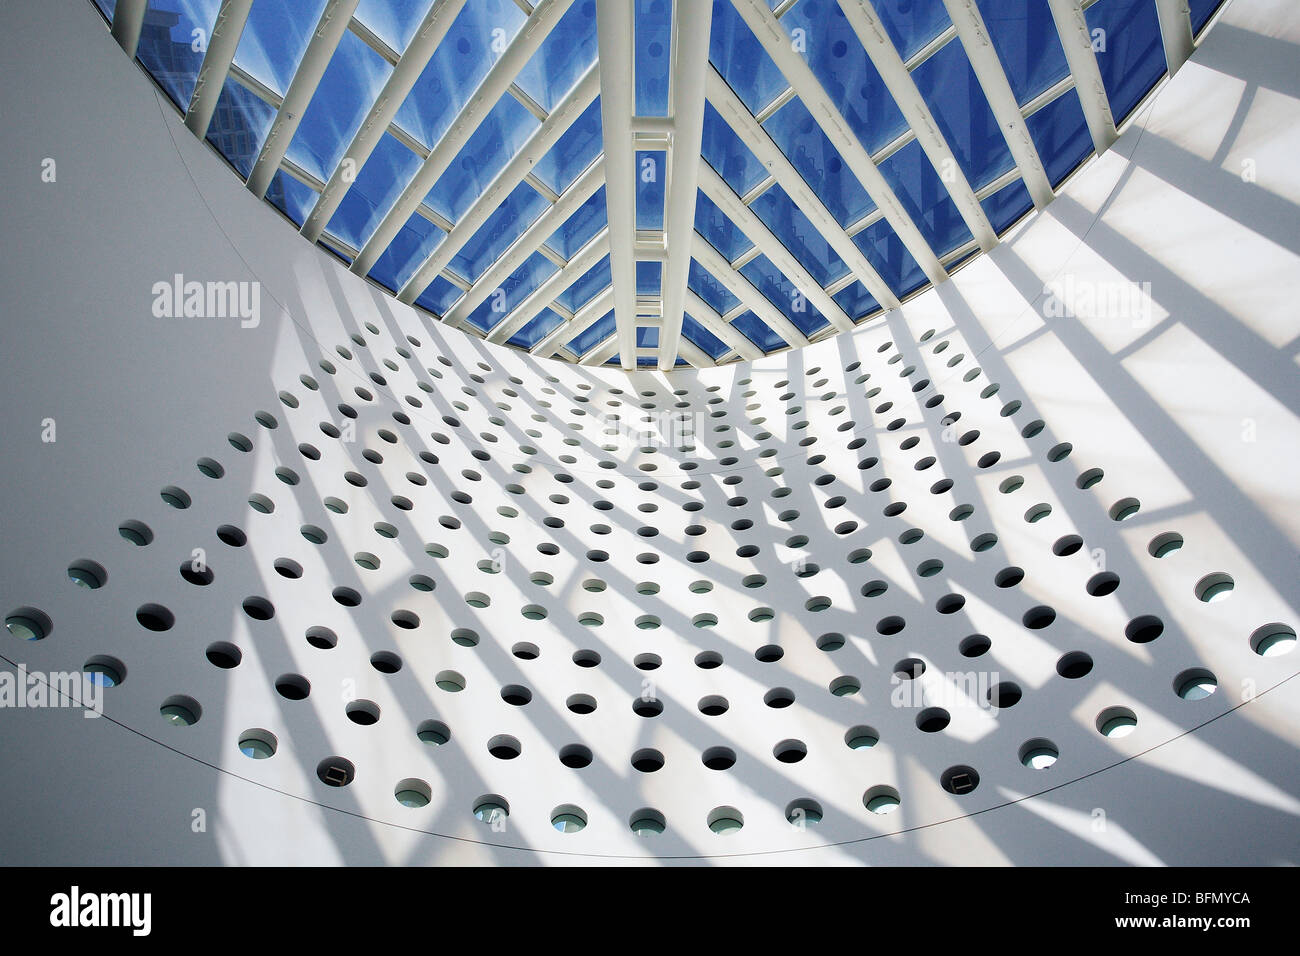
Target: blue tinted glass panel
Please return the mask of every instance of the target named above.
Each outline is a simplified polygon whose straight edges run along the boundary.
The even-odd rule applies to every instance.
[[[659,344],[659,329],[656,327],[637,327],[636,332],[636,344],[638,348],[657,348]]]
[[[697,231],[729,261],[733,261],[753,245],[733,222],[702,192],[697,192],[697,197],[694,226]]]
[[[443,316],[463,294],[461,290],[443,277],[438,276],[417,299],[417,303],[439,317]]]
[[[795,99],[781,108],[763,125],[786,156],[840,224],[846,227],[871,211],[875,205],[800,100]]]
[[[709,53],[710,61],[749,109],[755,113],[759,112],[789,85],[781,73],[728,0],[714,0]]]
[[[891,38],[905,61],[915,54],[947,28],[950,22],[945,10],[942,0],[874,0],[873,4]]]
[[[615,315],[611,311],[568,342],[565,347],[575,358],[580,358],[609,337],[615,331]]]
[[[609,256],[604,258],[556,296],[554,300],[572,312],[576,312],[599,293],[613,284]]]
[[[765,353],[782,348],[787,344],[780,336],[764,323],[751,311],[745,311],[730,323],[747,338]]]
[[[894,139],[907,128],[907,123],[838,4],[824,0],[800,0],[780,22],[793,38],[802,36],[806,48],[805,59],[834,105],[869,153],[873,153]]]
[[[474,0],[465,4],[397,113],[396,123],[426,147],[432,148],[444,133],[526,18],[522,10],[510,0]]]
[[[551,204],[525,182],[518,185],[478,229],[470,239],[451,260],[450,267],[459,275],[472,282],[477,280],[482,274]]]
[[[355,18],[398,54],[403,52],[415,34],[422,20],[431,7],[433,0],[360,0],[355,13]]]
[[[331,233],[358,248],[363,246],[420,166],[420,159],[392,135],[384,133],[326,226]]]
[[[879,310],[881,306],[860,281],[855,281],[843,289],[833,297],[843,310],[853,321],[857,321]]]
[[[659,360],[655,357],[639,356],[636,363],[638,367],[648,367],[657,366]]]
[[[896,194],[908,215],[915,221],[923,236],[936,254],[940,256],[973,238],[970,231],[939,177],[932,167],[919,142],[914,140],[880,164],[879,169]]]
[[[558,194],[564,192],[591,163],[603,149],[599,96],[597,97],[542,158],[535,165],[532,171],[536,176]]]
[[[352,256],[331,242],[327,236],[317,241],[319,246],[332,254],[346,264],[350,266],[352,261]]]
[[[564,322],[563,317],[549,308],[544,308],[541,313],[527,323],[508,340],[507,344],[518,348],[529,349]]]
[[[286,93],[326,4],[326,0],[260,0],[252,5],[233,63],[282,96]]]
[[[913,71],[912,76],[933,114],[944,138],[953,150],[963,172],[973,188],[977,190],[1012,168],[1015,161],[960,42],[950,42]]]
[[[638,116],[667,116],[669,93],[669,57],[671,50],[672,0],[635,0],[634,14],[635,34],[635,82],[636,92],[635,109]]]
[[[901,298],[923,285],[928,281],[922,269],[909,252],[887,221],[882,219],[853,237],[853,242],[863,253],[873,267],[897,297]]]
[[[386,249],[381,254],[370,271],[369,276],[394,292],[398,292],[446,236],[442,231],[417,212],[413,214]],[[455,292],[452,301],[460,296],[460,290],[443,278],[437,277],[434,281]],[[422,295],[419,301],[429,307]],[[436,292],[431,294],[433,298],[439,298]]]
[[[703,125],[701,151],[704,158],[738,195],[743,195],[768,176],[767,171],[711,104],[706,102]]]
[[[547,240],[547,245],[566,259],[570,258],[585,245],[606,225],[607,219],[606,211],[605,190],[603,185],[596,193],[579,207]]]
[[[688,274],[688,287],[698,295],[703,301],[720,314],[724,314],[739,303],[739,300],[703,267],[692,259]]]
[[[246,179],[277,112],[274,108],[239,84],[231,77],[226,78],[206,138],[239,172]]]
[[[501,283],[502,295],[492,294],[466,317],[466,321],[482,331],[488,331],[497,324],[511,311],[515,308],[544,281],[558,269],[554,264],[539,253],[534,253],[517,270]]]
[[[597,44],[595,0],[581,0],[572,4],[518,75],[515,83],[548,113],[596,60]]]
[[[1194,34],[1199,34],[1214,13],[1222,5],[1223,0],[1190,0],[1191,21]]]
[[[502,97],[491,109],[460,152],[427,195],[425,200],[429,206],[453,221],[458,221],[538,126],[540,122],[515,99],[508,95]]]
[[[1093,145],[1075,89],[1069,89],[1061,96],[1028,117],[1026,124],[1054,188],[1085,159],[1093,152]]]
[[[985,199],[981,204],[995,231],[1000,234],[1033,207],[1033,201],[1022,180],[1016,180]]]
[[[1022,106],[1069,74],[1069,70],[1050,9],[1046,2],[1008,3],[1003,0],[976,0],[980,11],[1018,103]]]
[[[1094,38],[1094,47],[1115,122],[1120,123],[1164,74],[1166,65],[1155,3],[1151,0],[1099,0],[1085,14]],[[1099,48],[1098,30],[1104,31],[1104,50]]]
[[[322,78],[321,83],[306,110],[286,154],[289,159],[322,181],[327,181],[393,70],[387,62],[350,31],[345,33]]]
[[[774,185],[755,200],[750,207],[785,246],[811,274],[820,285],[824,286],[850,271],[822,235],[803,214],[779,185]]]
[[[115,10],[116,0],[95,0],[96,5],[111,25],[112,18]]]
[[[664,219],[664,183],[666,168],[664,151],[637,151],[636,229],[645,230],[662,230]]]
[[[300,227],[318,199],[318,194],[308,186],[279,169],[272,178],[265,197],[268,201]]]
[[[717,337],[704,326],[689,315],[683,314],[682,336],[707,354],[715,360],[730,350],[726,343]]]
[[[661,293],[662,271],[662,263],[657,261],[639,260],[636,264],[636,278],[637,294],[645,296],[657,296]]]
[[[216,18],[219,0],[151,0],[143,21],[137,49],[137,58],[182,111],[187,107],[201,66],[209,34]]]
[[[760,255],[739,270],[768,300],[806,335],[826,326],[829,321],[807,301],[805,294],[764,256]]]

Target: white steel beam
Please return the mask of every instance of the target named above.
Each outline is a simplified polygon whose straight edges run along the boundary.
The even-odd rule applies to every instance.
[[[450,126],[368,240],[351,267],[352,272],[362,275],[367,273],[449,166],[489,112],[501,98],[568,8],[574,0],[540,0],[528,20],[507,47],[452,122]]]
[[[687,289],[686,312],[715,336],[725,343],[731,350],[746,360],[753,360],[762,357],[764,353],[742,333],[728,322],[692,290]]]
[[[207,42],[207,47],[185,115],[185,126],[200,140],[205,138],[221,92],[227,77],[252,4],[252,0],[223,0]]]
[[[578,360],[578,364],[586,366],[598,366],[603,364],[619,350],[619,340],[616,331],[591,349]],[[630,353],[632,368],[636,368],[635,353],[635,346]],[[625,364],[624,354],[620,353],[620,364]]]
[[[836,108],[801,54],[795,50],[790,37],[771,13],[765,0],[731,0],[768,54],[781,71],[844,161],[890,224],[910,253],[932,283],[941,283],[947,276],[936,255],[860,142]]]
[[[597,15],[603,144],[606,168],[606,197],[617,343],[623,369],[635,369],[635,339],[636,317],[635,297],[636,171],[633,136],[634,96],[634,66],[633,5],[622,0],[597,4]]]
[[[583,77],[509,161],[400,291],[398,298],[406,303],[414,302],[519,184],[525,180],[531,170],[599,94],[599,74],[594,64]]]
[[[347,193],[351,185],[390,125],[464,4],[466,0],[437,0],[426,14],[406,50],[399,56],[393,69],[362,125],[355,135],[300,229],[301,235],[314,242],[318,238]]]
[[[763,222],[710,166],[702,163],[700,171],[700,188],[754,244],[755,248],[763,255],[794,284],[802,295],[839,331],[848,331],[854,327],[852,320],[799,261],[768,228]]]
[[[699,234],[695,232],[692,250],[694,258],[749,310],[781,336],[791,346],[804,346],[810,343],[807,337],[778,309],[741,274],[732,268],[731,264]]]
[[[680,357],[686,360],[691,365],[698,368],[707,368],[716,366],[716,361],[703,350],[686,338],[681,337],[678,347]],[[665,366],[661,358],[659,367],[661,371],[667,371],[675,367],[675,362],[671,365]],[[660,334],[661,345],[660,349],[661,355],[663,330]]]
[[[129,58],[134,60],[147,6],[147,0],[118,0],[112,17],[111,34]]]
[[[1003,67],[991,40],[991,36],[978,7],[972,0],[943,0],[947,10],[975,74],[982,88],[1036,208],[1043,209],[1054,197],[1052,188]]]
[[[557,296],[580,278],[608,253],[608,229],[602,229],[560,269],[546,279],[487,333],[485,337],[487,341],[498,344],[506,341],[517,331],[538,315]]]
[[[706,96],[718,112],[769,171],[775,181],[823,236],[856,277],[885,309],[897,307],[898,299],[794,167],[717,70],[710,67],[706,80]]]
[[[701,159],[706,73],[709,67],[708,53],[710,37],[712,0],[677,0],[674,11],[674,29],[671,80],[673,141],[669,156],[669,174],[665,199],[665,230],[668,238],[667,256],[662,273],[663,323],[659,335],[659,368],[665,371],[675,366],[681,336],[683,311],[691,253],[689,236],[693,233],[698,174],[706,164]]]
[[[1080,0],[1047,0],[1053,17],[1093,143],[1097,154],[1104,152],[1118,136],[1114,119],[1110,109],[1108,98],[1093,49],[1093,41]]]
[[[979,203],[963,170],[894,44],[885,29],[870,0],[838,0],[840,6],[875,68],[918,139],[921,146],[971,233],[985,252],[997,245],[997,235]]]
[[[610,285],[578,309],[570,320],[558,326],[530,349],[530,354],[544,357],[550,357],[567,343],[608,314],[612,306],[613,290]]]
[[[1168,74],[1172,77],[1193,52],[1194,40],[1190,15],[1190,8],[1187,0],[1157,0],[1156,4]]]

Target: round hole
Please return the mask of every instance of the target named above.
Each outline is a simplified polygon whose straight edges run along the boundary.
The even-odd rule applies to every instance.
[[[785,708],[791,706],[795,700],[795,694],[793,690],[783,687],[777,687],[766,692],[763,699],[765,704],[769,707],[777,709]]]
[[[833,679],[829,685],[829,690],[834,696],[841,697],[854,695],[860,691],[861,687],[860,683],[855,677],[844,675]]]
[[[1214,693],[1217,687],[1217,680],[1211,672],[1203,668],[1194,668],[1182,672],[1175,679],[1173,685],[1175,693],[1182,699],[1192,701],[1208,698]]]
[[[268,620],[274,617],[275,611],[270,601],[263,597],[257,596],[249,596],[242,603],[243,610],[249,617],[255,620]]]
[[[38,609],[31,607],[20,607],[6,616],[5,623],[11,635],[19,639],[29,641],[37,641],[45,639],[52,631],[53,626],[49,617]]]
[[[811,799],[799,798],[788,804],[785,810],[785,816],[787,821],[797,828],[803,829],[810,825],[820,823],[824,815],[821,805]]]
[[[1148,545],[1148,553],[1155,558],[1163,558],[1181,548],[1184,543],[1183,536],[1175,532],[1164,532],[1152,538]]]
[[[450,740],[451,734],[447,725],[438,720],[426,719],[417,728],[417,738],[424,743],[435,746],[441,746]]]
[[[782,763],[796,763],[804,759],[807,754],[807,747],[805,743],[796,739],[787,739],[776,744],[773,749],[773,756]]]
[[[830,653],[843,647],[846,639],[843,634],[836,632],[829,632],[819,636],[816,641],[816,645],[820,650]]]
[[[278,677],[275,682],[275,688],[282,697],[289,700],[302,700],[308,697],[310,693],[310,683],[303,675],[291,673],[286,673]]]
[[[707,769],[714,770],[728,770],[736,763],[736,754],[731,748],[720,746],[707,748],[702,755],[702,762]]]
[[[515,684],[511,684],[503,687],[500,693],[502,699],[507,703],[513,706],[523,706],[531,702],[533,696],[531,690],[523,685]]]
[[[728,806],[723,806],[712,809],[706,818],[709,828],[713,833],[721,835],[731,834],[739,831],[744,827],[743,815],[736,808]]]
[[[666,828],[666,822],[663,814],[658,811],[648,808],[642,808],[633,812],[629,819],[629,827],[637,837],[647,837],[663,833]]]
[[[152,530],[142,522],[132,519],[121,522],[118,529],[119,534],[122,538],[137,546],[145,546],[152,542],[154,536]]]
[[[1101,572],[1091,576],[1086,585],[1087,593],[1094,596],[1103,596],[1111,594],[1116,590],[1120,582],[1119,576],[1112,572]]]
[[[901,804],[901,799],[897,791],[893,787],[878,785],[866,791],[863,797],[863,803],[867,810],[875,814],[882,815],[894,812]]]
[[[1069,556],[1079,551],[1083,544],[1083,540],[1079,535],[1070,534],[1058,538],[1053,544],[1052,549],[1054,554],[1058,556]]]
[[[144,605],[137,609],[136,616],[137,620],[143,627],[156,632],[166,631],[174,626],[175,618],[172,612],[162,605],[149,603]]]
[[[719,716],[727,712],[729,708],[729,703],[727,699],[720,695],[708,695],[700,699],[697,706],[700,712],[706,716]]]
[[[175,486],[169,486],[162,489],[160,493],[163,501],[171,507],[182,510],[190,507],[192,503],[191,497],[183,490]]]
[[[631,757],[631,766],[639,772],[646,773],[656,772],[664,766],[665,762],[664,756],[659,750],[651,748],[638,749]]]
[[[639,697],[633,700],[632,705],[633,712],[639,716],[645,718],[650,718],[658,716],[663,712],[663,702],[656,698]]]
[[[1099,733],[1110,738],[1122,738],[1132,733],[1136,727],[1137,723],[1136,715],[1130,709],[1123,707],[1109,707],[1099,713],[1096,719],[1096,726]]]
[[[1289,653],[1295,646],[1297,639],[1296,631],[1287,625],[1279,623],[1270,623],[1255,630],[1250,637],[1250,646],[1255,653],[1264,657],[1277,657]]]
[[[959,651],[963,656],[971,658],[978,657],[988,652],[991,647],[991,640],[983,634],[973,634],[963,639],[959,645]]]
[[[955,795],[963,795],[974,791],[978,786],[980,779],[978,772],[972,767],[965,765],[958,765],[947,768],[940,776],[940,783],[944,790]]]
[[[875,747],[879,741],[879,733],[874,728],[864,725],[859,725],[849,729],[844,736],[845,745],[850,749],[857,750],[869,749]]]
[[[1074,680],[1087,676],[1093,668],[1093,660],[1086,652],[1074,651],[1061,656],[1056,665],[1057,673],[1064,678]]]
[[[331,629],[321,626],[312,626],[306,630],[305,635],[307,642],[316,648],[326,650],[335,647],[338,641],[337,635]]]
[[[563,765],[572,769],[580,769],[589,766],[593,760],[592,751],[588,747],[578,744],[570,744],[561,748],[559,752],[559,760]]]
[[[573,694],[566,699],[566,706],[572,713],[583,715],[591,713],[595,711],[597,707],[597,703],[594,697],[586,694]]]
[[[1149,643],[1160,637],[1164,629],[1161,619],[1153,615],[1142,615],[1132,619],[1125,628],[1125,636],[1131,642],[1141,644]]]
[[[992,707],[999,709],[1005,709],[1013,706],[1021,700],[1023,692],[1020,686],[1013,682],[1001,682],[988,689],[987,698]]]
[[[67,576],[72,583],[80,587],[88,589],[97,589],[103,587],[107,579],[107,572],[98,562],[82,559],[71,564],[67,570]]]
[[[216,532],[217,536],[220,541],[230,547],[243,547],[247,542],[247,536],[242,530],[235,526],[231,525],[221,525]]]
[[[755,659],[763,663],[773,663],[782,659],[784,655],[784,651],[779,645],[772,644],[762,646],[755,651]]]
[[[1224,600],[1234,588],[1235,583],[1231,576],[1223,572],[1216,572],[1203,577],[1195,584],[1195,594],[1200,601],[1210,603]]]
[[[947,727],[951,719],[949,712],[943,708],[937,707],[929,707],[920,711],[915,720],[916,727],[926,733],[938,733]]]
[[[401,657],[395,653],[388,651],[380,651],[371,655],[370,662],[373,668],[383,674],[394,674],[400,671],[403,663]]]
[[[269,731],[259,728],[255,728],[244,731],[239,737],[238,746],[241,753],[252,759],[267,759],[274,755],[278,748],[278,742],[276,736]]]
[[[1054,765],[1059,757],[1059,751],[1055,744],[1044,738],[1035,738],[1022,745],[1019,752],[1019,760],[1025,767],[1035,770],[1045,770]]]
[[[476,819],[490,825],[494,830],[504,829],[505,821],[509,814],[509,805],[505,798],[494,794],[488,794],[479,797],[473,804],[473,814]]]
[[[183,695],[173,695],[165,700],[160,709],[160,713],[165,720],[174,726],[188,726],[197,723],[201,717],[202,709],[196,700],[191,697]]]
[[[222,669],[232,669],[240,664],[242,657],[242,651],[235,645],[228,642],[214,642],[207,647],[205,655],[209,662]]]
[[[340,756],[330,756],[321,761],[316,768],[316,772],[319,779],[328,786],[337,787],[343,787],[349,785],[355,777],[355,767],[352,762]]]
[[[572,656],[573,663],[581,667],[590,668],[598,666],[601,661],[601,655],[594,650],[588,649],[582,649],[575,652]]]
[[[459,692],[465,689],[466,684],[465,679],[462,675],[455,671],[449,670],[439,671],[435,678],[435,685],[440,689],[452,693]]]
[[[1108,511],[1110,518],[1115,521],[1122,521],[1127,519],[1138,513],[1140,509],[1140,503],[1138,499],[1129,497],[1121,499],[1113,504]]]
[[[126,678],[126,669],[124,664],[116,658],[104,655],[96,655],[88,660],[83,667],[83,672],[87,674],[89,680],[93,685],[101,687],[112,687],[120,685]]]
[[[520,755],[522,748],[518,739],[510,735],[503,734],[494,736],[488,740],[488,752],[494,757],[504,760],[514,759]]]
[[[1025,573],[1022,568],[1015,566],[1012,566],[1001,569],[995,576],[994,581],[996,586],[1000,588],[1007,588],[1015,586],[1021,583],[1024,579]]]
[[[416,778],[406,778],[398,783],[394,789],[394,797],[399,804],[408,808],[420,808],[428,805],[431,799],[431,788],[427,782]]]
[[[1031,608],[1023,614],[1022,621],[1026,628],[1036,630],[1048,627],[1056,618],[1056,611],[1049,607],[1041,605]]]
[[[516,642],[512,648],[512,654],[516,657],[522,660],[532,660],[537,659],[540,655],[540,651],[536,644],[528,642]]]

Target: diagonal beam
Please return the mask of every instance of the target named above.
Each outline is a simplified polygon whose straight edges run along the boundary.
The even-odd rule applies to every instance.
[[[1103,153],[1118,137],[1115,122],[1109,106],[1108,98],[1092,46],[1092,38],[1080,0],[1047,0],[1052,14],[1097,155]]]
[[[962,169],[900,55],[881,22],[870,0],[837,0],[867,54],[908,123],[970,231],[983,250],[989,252],[997,243],[997,236]]]
[[[613,299],[613,285],[607,287],[580,308],[570,320],[558,326],[529,350],[532,355],[549,358],[568,342],[585,331],[610,312]]]
[[[934,252],[858,139],[840,114],[801,54],[796,51],[788,35],[769,9],[765,0],[732,0],[735,7],[860,183],[932,283],[938,284],[948,277]]]
[[[751,361],[763,357],[764,353],[742,333],[728,322],[707,303],[695,293],[688,289],[685,308],[688,314],[723,342],[743,359]]]
[[[817,229],[858,279],[882,307],[889,310],[898,306],[898,299],[779,148],[717,70],[710,67],[706,79],[707,97],[719,113],[770,172],[773,179]]]
[[[262,198],[279,166],[329,63],[345,32],[359,0],[330,0],[324,9],[248,178],[247,187],[257,198]]]
[[[1188,0],[1156,0],[1157,10],[1168,74],[1172,77],[1193,52],[1194,42]]]
[[[584,202],[604,184],[604,161],[598,158],[569,188],[552,207],[542,214],[474,283],[471,289],[450,308],[442,320],[456,327],[533,254],[538,251],[548,237]]]
[[[112,17],[111,34],[130,59],[135,58],[148,0],[118,0]]]
[[[1043,209],[1054,197],[1053,190],[1003,67],[991,40],[990,34],[977,5],[969,0],[944,0],[948,13],[972,67],[1036,208]]]
[[[508,94],[509,87],[574,0],[540,0],[524,25],[459,112],[443,136],[366,242],[351,267],[353,274],[367,274],[381,255],[501,97]]]
[[[674,368],[681,336],[683,310],[691,253],[688,237],[693,230],[698,172],[703,165],[701,157],[706,72],[709,67],[709,51],[712,0],[677,0],[675,7],[671,85],[672,99],[673,141],[670,153],[670,169],[665,202],[665,230],[668,238],[667,255],[662,274],[663,322],[659,334],[660,370]]]
[[[485,337],[487,341],[497,344],[507,341],[517,331],[538,315],[555,298],[597,264],[608,251],[608,229],[602,229],[560,269],[546,279],[516,307],[491,329]]]
[[[520,183],[524,181],[536,163],[541,160],[599,93],[599,74],[594,64],[493,180],[445,238],[415,272],[398,294],[401,301],[414,302]]]
[[[798,260],[714,170],[706,164],[702,164],[700,171],[700,188],[732,221],[773,265],[792,281],[805,298],[839,331],[847,331],[854,327],[852,320]]]
[[[775,331],[792,347],[809,345],[809,339],[747,279],[732,267],[730,263],[699,234],[694,233],[692,251],[694,258],[748,309]]]
[[[585,366],[598,366],[603,364],[619,350],[619,338],[616,331],[589,350],[585,355],[579,358],[578,363]],[[635,347],[631,353],[631,367],[636,368]],[[626,366],[626,360],[620,352],[620,364]]]
[[[684,359],[693,366],[697,368],[707,368],[716,366],[716,361],[703,350],[684,337],[680,339],[679,348],[680,357]],[[661,357],[660,366],[660,371],[667,371],[675,367],[675,363],[665,366]],[[662,329],[660,333],[662,344]]]
[[[252,4],[252,0],[223,0],[209,37],[205,54],[185,116],[185,126],[200,140],[205,138],[221,92],[227,77]]]
[[[302,235],[313,242],[317,240],[346,195],[357,174],[373,152],[435,52],[439,44],[465,4],[466,0],[436,0],[425,16],[405,52],[401,54],[363,124],[354,136],[339,164],[335,168],[300,230]]]
[[[621,0],[597,4],[597,23],[601,96],[602,132],[606,171],[606,198],[612,275],[615,292],[614,310],[620,362],[625,371],[635,369],[636,292],[635,254],[636,206],[636,174],[633,138],[634,88],[633,4]]]

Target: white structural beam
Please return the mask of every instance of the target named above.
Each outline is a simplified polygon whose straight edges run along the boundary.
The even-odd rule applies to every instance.
[[[993,114],[1001,129],[1017,167],[1036,208],[1043,209],[1054,197],[1053,190],[1003,67],[991,40],[990,33],[977,5],[969,0],[944,0],[945,6],[976,76],[983,89]]]
[[[748,309],[776,332],[791,346],[804,346],[809,344],[809,339],[746,278],[734,269],[728,261],[703,237],[695,232],[692,249],[694,258]]]
[[[357,131],[301,228],[301,234],[313,242],[317,240],[342,201],[361,168],[367,161],[430,60],[447,31],[467,0],[437,0],[426,14],[406,50],[401,54],[365,120]]]
[[[1168,74],[1172,77],[1193,52],[1194,44],[1189,3],[1185,0],[1156,0],[1157,10]]]
[[[764,353],[742,333],[729,323],[707,303],[695,293],[688,289],[685,310],[690,316],[727,345],[729,349],[746,360],[752,360],[763,357]]]
[[[604,184],[604,161],[598,158],[569,188],[551,208],[546,211],[514,241],[498,259],[480,276],[466,295],[456,302],[443,318],[443,322],[456,327],[533,254],[540,248],[548,237],[584,202]]]
[[[353,273],[363,275],[367,273],[449,166],[489,112],[503,95],[508,95],[509,87],[571,4],[573,0],[540,0],[522,28],[509,44],[464,106],[460,110],[445,133],[367,241],[350,268]]]
[[[1080,0],[1047,0],[1053,17],[1093,143],[1097,154],[1102,153],[1113,144],[1118,135],[1103,82],[1093,49],[1093,41]]]
[[[524,181],[537,162],[541,160],[599,93],[599,75],[594,64],[498,174],[399,292],[399,300],[413,303],[520,183]]]
[[[586,366],[598,366],[603,364],[619,350],[619,341],[617,333],[615,332],[595,346],[579,359],[578,364]],[[632,367],[636,369],[636,359],[635,346],[630,353]],[[625,365],[627,360],[625,355],[620,352],[620,364]]]
[[[615,291],[614,309],[621,366],[628,371],[635,367],[636,292],[635,238],[636,226],[636,174],[633,132],[634,98],[634,77],[633,8],[632,3],[617,1],[597,4],[597,15],[603,144],[606,168],[606,199],[612,278]]]
[[[910,126],[971,233],[985,252],[997,245],[997,235],[979,203],[963,170],[894,44],[884,27],[870,0],[838,0],[840,6],[866,52]]]
[[[147,0],[118,0],[112,17],[111,34],[130,59],[134,59],[147,7]]]
[[[565,266],[552,274],[490,330],[485,337],[487,341],[497,344],[505,342],[516,332],[539,314],[553,299],[570,286],[600,261],[608,252],[608,228],[602,230],[571,258]]]
[[[669,156],[669,175],[665,200],[665,229],[667,237],[667,254],[662,274],[663,322],[659,334],[659,368],[665,370],[675,367],[682,328],[682,319],[691,253],[689,236],[693,233],[698,172],[705,164],[701,160],[706,71],[709,67],[708,53],[710,37],[712,0],[677,0],[674,11],[671,80],[673,140]]]
[[[558,326],[529,350],[531,354],[543,357],[550,357],[575,337],[586,331],[589,327],[609,313],[613,299],[613,285],[607,287],[578,309],[570,320]]]
[[[710,67],[706,77],[706,93],[708,100],[769,171],[772,179],[785,192],[828,242],[836,253],[849,267],[853,274],[885,309],[897,307],[898,300],[891,290],[765,130],[716,69]]]
[[[699,177],[701,189],[754,244],[757,249],[796,286],[807,302],[811,304],[839,331],[848,331],[854,327],[852,320],[798,260],[714,170],[706,164],[702,164]]]
[[[896,195],[822,87],[801,53],[797,52],[791,39],[769,9],[766,0],[731,0],[739,13],[821,128],[844,161],[932,283],[943,282],[948,277],[935,253],[899,201]]]
[[[695,344],[683,337],[679,342],[678,349],[681,358],[685,360],[693,366],[699,368],[707,368],[716,366],[715,360]],[[665,366],[661,357],[659,367],[661,371],[671,370],[675,366],[675,362],[671,365]],[[662,343],[663,329],[660,333],[660,348],[662,351]]]
[[[330,0],[324,9],[247,180],[247,187],[257,198],[262,198],[279,166],[329,63],[345,32],[359,0]]]
[[[207,43],[207,47],[185,115],[185,126],[200,140],[205,138],[221,92],[227,77],[252,4],[252,0],[222,0]]]

